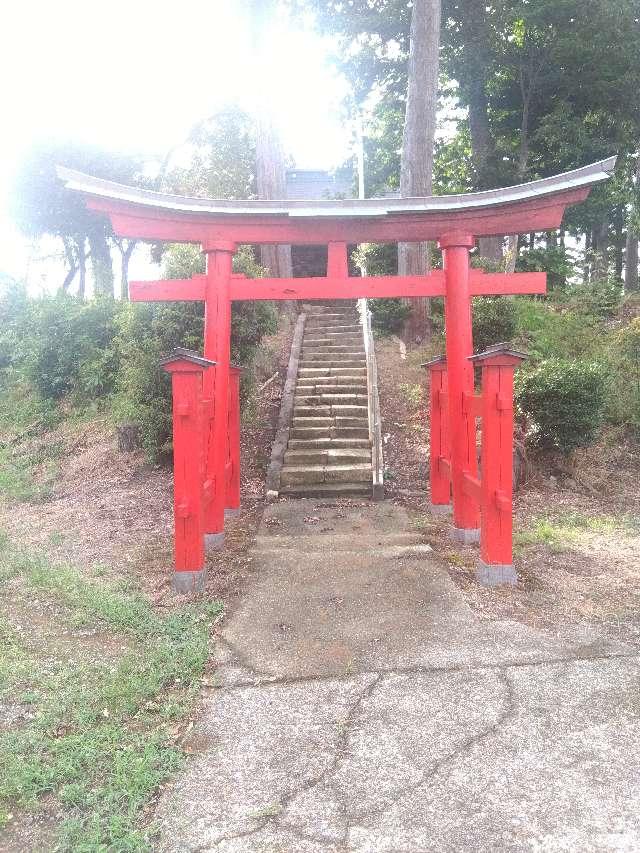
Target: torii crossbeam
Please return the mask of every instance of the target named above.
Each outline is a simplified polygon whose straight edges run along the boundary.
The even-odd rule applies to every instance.
[[[206,372],[204,394],[214,409],[206,459],[206,478],[213,483],[213,497],[208,506],[205,527],[212,543],[221,544],[224,527],[226,440],[232,300],[298,300],[444,296],[454,530],[461,540],[472,538],[479,525],[479,505],[463,484],[477,473],[473,418],[465,412],[465,402],[473,393],[471,298],[478,295],[539,294],[546,292],[546,273],[492,274],[470,269],[469,253],[479,237],[558,229],[567,206],[585,200],[594,185],[609,178],[616,163],[613,157],[564,174],[513,187],[469,194],[406,199],[250,201],[207,200],[174,196],[128,187],[59,167],[58,174],[68,188],[83,193],[91,210],[108,215],[117,236],[154,241],[199,243],[207,259],[207,273],[185,280],[130,283],[130,298],[137,301],[202,300],[205,304],[205,358],[216,362],[215,370]],[[232,273],[232,258],[238,244],[273,244],[328,245],[327,277],[248,280]],[[444,269],[422,276],[387,276],[353,277],[348,274],[347,245],[365,242],[416,242],[436,239],[443,253]]]

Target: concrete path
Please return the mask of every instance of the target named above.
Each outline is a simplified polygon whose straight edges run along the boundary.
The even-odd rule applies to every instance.
[[[437,851],[630,851],[640,850],[640,672],[638,651],[620,642],[602,641],[587,631],[568,637],[550,637],[514,623],[479,621],[409,524],[403,509],[390,505],[309,500],[281,502],[267,508],[255,548],[256,574],[237,609],[227,618],[219,645],[218,685],[206,696],[190,742],[194,754],[183,774],[164,792],[157,812],[162,831],[158,849],[165,851],[222,851],[226,853],[382,853]]]

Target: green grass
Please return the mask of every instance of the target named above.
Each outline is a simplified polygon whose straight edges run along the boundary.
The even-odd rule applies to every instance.
[[[11,823],[11,815],[24,810],[38,811],[42,796],[53,795],[65,814],[58,830],[57,849],[79,851],[139,851],[151,849],[153,828],[145,828],[141,821],[142,810],[161,782],[179,767],[182,757],[171,728],[190,711],[207,658],[210,623],[222,610],[218,603],[189,605],[160,617],[140,595],[96,579],[88,580],[71,567],[51,566],[43,556],[14,549],[5,536],[0,540],[2,582],[19,575],[25,587],[25,601],[53,605],[60,632],[72,625],[88,625],[101,630],[115,652],[91,655],[78,637],[61,655],[52,647],[39,649],[29,638],[28,625],[23,635],[5,620],[0,622],[0,695],[8,702],[29,706],[31,717],[0,734],[0,825]]]
[[[34,503],[46,501],[51,495],[53,486],[59,471],[59,461],[65,452],[63,442],[41,443],[41,445],[27,452],[0,446],[0,494],[15,500]],[[38,469],[38,476],[36,479],[36,469]]]
[[[541,516],[533,520],[527,528],[514,532],[514,545],[520,549],[544,543],[551,551],[559,552],[580,542],[589,534],[602,534],[637,535],[640,530],[640,519],[631,515],[611,516],[602,515],[591,516],[577,512],[569,512],[551,516]]]

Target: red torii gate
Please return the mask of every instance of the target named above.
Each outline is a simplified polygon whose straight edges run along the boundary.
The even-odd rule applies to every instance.
[[[453,499],[454,537],[466,542],[476,539],[479,525],[479,502],[464,484],[476,478],[475,422],[464,407],[474,390],[471,302],[472,296],[508,294],[543,294],[546,290],[546,273],[486,273],[470,268],[469,254],[479,237],[556,229],[560,226],[566,206],[585,200],[593,185],[609,178],[616,162],[613,157],[564,174],[518,186],[469,194],[405,199],[250,201],[230,201],[186,198],[132,188],[59,167],[57,172],[68,188],[83,193],[90,209],[108,215],[117,236],[153,241],[199,243],[207,258],[206,273],[189,279],[130,283],[130,299],[137,301],[198,300],[205,302],[204,358],[216,365],[203,373],[203,395],[211,407],[210,432],[204,462],[206,480],[213,496],[207,505],[204,525],[209,545],[220,546],[224,538],[224,522],[230,352],[231,300],[297,300],[437,296],[445,297],[446,357],[451,492]],[[232,273],[232,258],[238,244],[323,244],[328,246],[327,277],[248,280]],[[347,245],[368,242],[416,242],[436,239],[443,253],[444,268],[422,276],[348,276]],[[202,586],[204,566],[175,573],[175,586],[183,590]]]

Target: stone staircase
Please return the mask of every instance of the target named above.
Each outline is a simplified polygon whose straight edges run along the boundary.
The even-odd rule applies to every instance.
[[[304,329],[289,436],[280,477],[280,493],[294,496],[309,496],[372,495],[372,454],[368,419],[367,368],[362,325],[354,302],[341,301],[335,304],[315,304],[305,309],[307,317]]]

